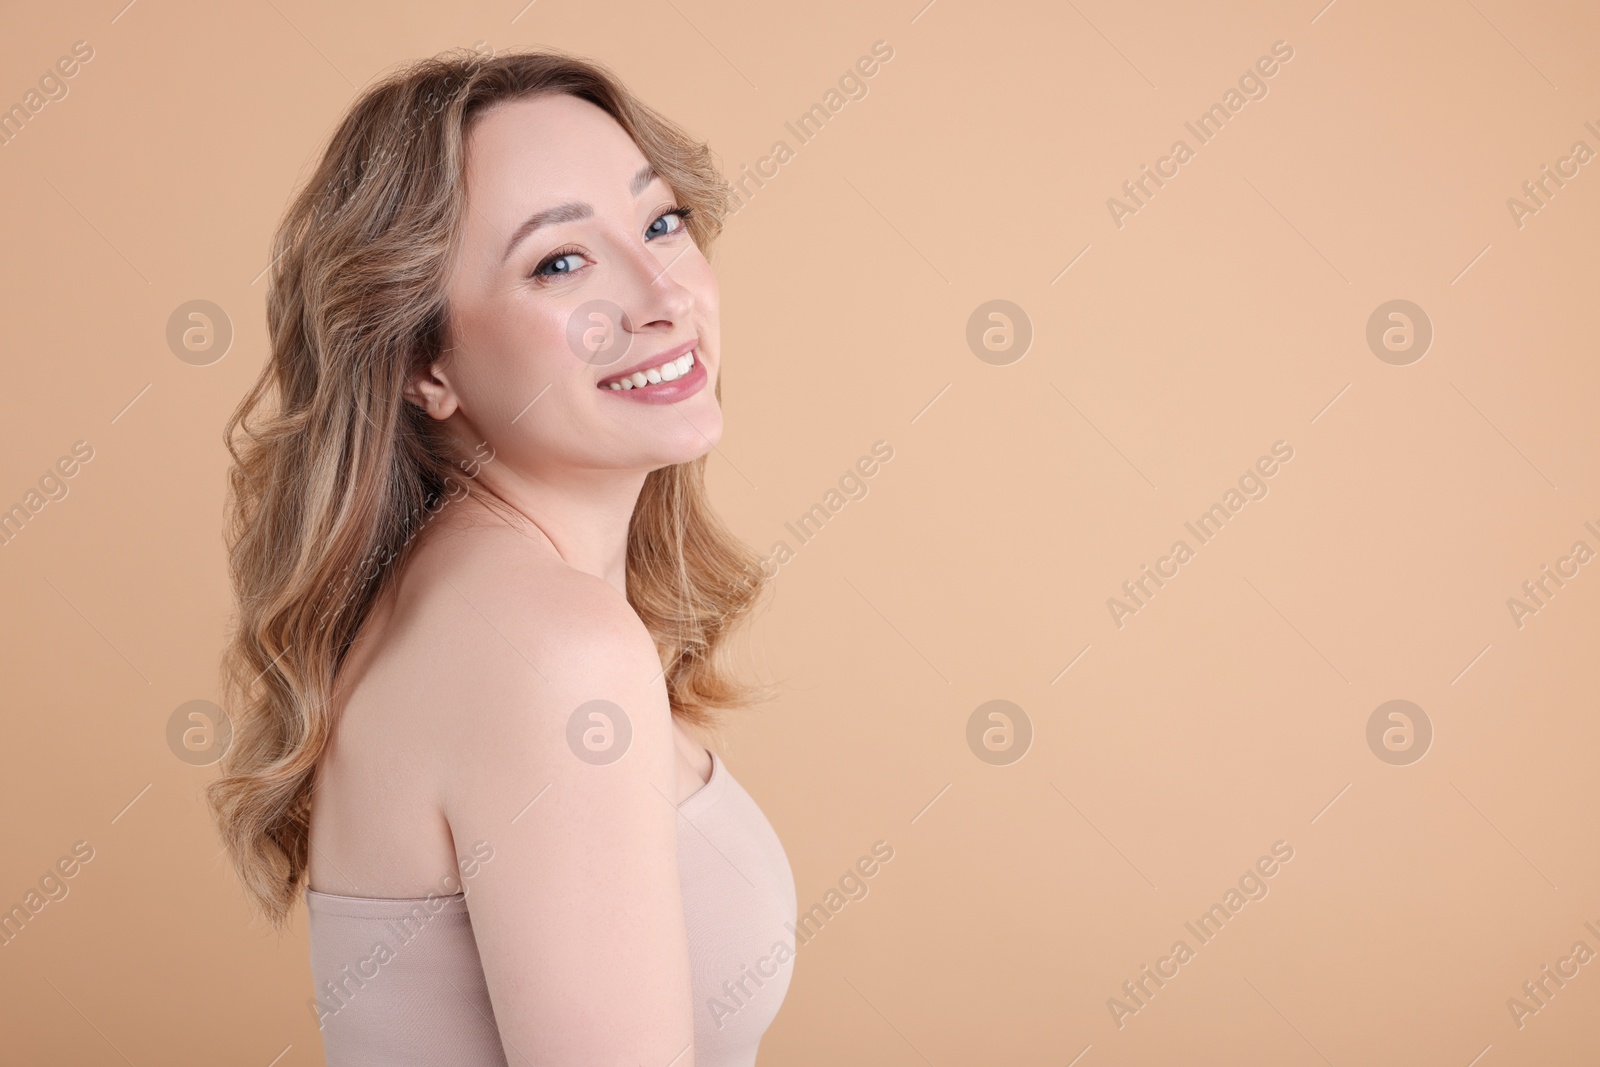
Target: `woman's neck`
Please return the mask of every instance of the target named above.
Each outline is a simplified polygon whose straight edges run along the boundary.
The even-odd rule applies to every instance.
[[[518,529],[543,552],[554,554],[569,566],[605,580],[626,596],[627,539],[630,523],[646,474],[627,472],[584,472],[585,477],[535,485],[481,477],[465,504]]]

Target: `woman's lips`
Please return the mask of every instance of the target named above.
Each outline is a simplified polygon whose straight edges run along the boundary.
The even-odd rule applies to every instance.
[[[692,362],[687,372],[669,380],[664,378],[658,383],[647,381],[645,385],[638,385],[635,377],[632,388],[614,387],[610,384],[622,376],[615,376],[599,384],[600,391],[610,395],[643,403],[670,404],[692,395],[705,386],[710,377],[697,351],[691,349],[687,354],[691,356]]]
[[[698,349],[698,338],[692,338],[687,341],[662,351],[650,358],[635,364],[621,371],[602,379],[598,384],[602,387],[608,387],[611,382],[659,367],[669,362],[680,359],[684,355]]]

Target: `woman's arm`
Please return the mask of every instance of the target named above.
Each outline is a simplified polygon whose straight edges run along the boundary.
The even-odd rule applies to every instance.
[[[466,886],[471,920],[508,1064],[572,1067],[618,1064],[693,1067],[690,969],[677,863],[676,759],[670,711],[657,652],[648,631],[618,591],[596,577],[565,571],[469,593],[486,622],[482,646],[463,662],[458,728],[451,730],[441,760],[441,803],[455,842],[486,840],[495,856]],[[569,721],[581,704],[607,700],[624,710],[630,735],[622,757],[607,765],[585,760],[569,745]]]

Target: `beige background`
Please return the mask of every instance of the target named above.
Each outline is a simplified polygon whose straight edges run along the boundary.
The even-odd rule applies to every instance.
[[[198,798],[213,770],[175,759],[164,731],[179,704],[215,697],[216,658],[231,609],[222,553],[223,421],[264,360],[265,250],[283,204],[357,90],[400,61],[460,45],[559,46],[607,61],[647,100],[710,142],[731,176],[786,139],[795,154],[732,220],[714,259],[723,285],[727,432],[709,468],[715,499],[741,535],[764,551],[880,439],[895,455],[780,573],[775,599],[741,647],[786,695],[736,728],[726,757],[784,839],[805,909],[880,839],[895,856],[798,956],[790,995],[762,1045],[761,1064],[1583,1064],[1600,1052],[1600,962],[1590,962],[1519,1029],[1506,1002],[1581,941],[1600,952],[1596,707],[1600,564],[1589,563],[1519,629],[1506,602],[1581,539],[1600,551],[1594,323],[1600,162],[1590,162],[1519,229],[1506,202],[1580,140],[1600,151],[1599,13],[1582,3],[1022,4],[832,2],[765,8],[716,0],[362,5],[110,2],[10,7],[0,39],[0,105],[18,102],[79,39],[95,55],[0,153],[8,264],[0,506],[15,504],[80,439],[95,455],[0,553],[5,660],[0,903],[9,909],[80,839],[95,855],[0,954],[0,1030],[8,1063],[318,1065],[303,920],[281,941],[253,924]],[[1120,630],[1105,604],[1280,439],[1295,457]],[[1120,1029],[1106,1006],[1198,918],[1280,839],[1295,856]],[[226,357],[204,367],[180,361],[164,339],[173,309],[195,298],[220,304],[236,330]],[[1369,315],[1396,298],[1419,304],[1435,329],[1427,354],[1404,367],[1380,361],[1365,341]],[[993,298],[1021,306],[1035,334],[1024,357],[1001,367],[978,359],[965,340],[970,315]],[[1367,746],[1367,719],[1389,699],[1415,701],[1435,732],[1422,760],[1392,766]],[[996,767],[967,746],[968,718],[993,698],[1018,704],[1034,731],[1024,759]],[[1295,53],[1210,144],[1184,130],[1280,39]],[[807,145],[785,129],[881,39],[895,54]],[[1120,229],[1105,202],[1182,136],[1196,155]]]

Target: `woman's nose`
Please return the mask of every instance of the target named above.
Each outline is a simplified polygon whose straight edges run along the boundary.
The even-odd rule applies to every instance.
[[[651,246],[645,245],[632,249],[626,258],[623,272],[625,277],[621,303],[625,313],[624,327],[631,332],[638,332],[651,325],[659,323],[674,325],[688,321],[695,305],[695,297],[692,291],[677,281],[672,270],[693,248],[693,244],[686,244],[665,255],[657,254]]]

